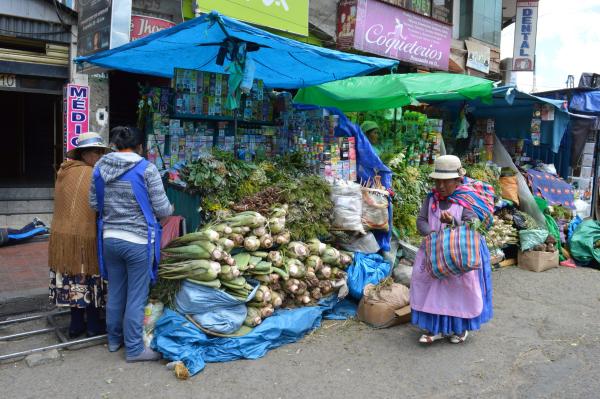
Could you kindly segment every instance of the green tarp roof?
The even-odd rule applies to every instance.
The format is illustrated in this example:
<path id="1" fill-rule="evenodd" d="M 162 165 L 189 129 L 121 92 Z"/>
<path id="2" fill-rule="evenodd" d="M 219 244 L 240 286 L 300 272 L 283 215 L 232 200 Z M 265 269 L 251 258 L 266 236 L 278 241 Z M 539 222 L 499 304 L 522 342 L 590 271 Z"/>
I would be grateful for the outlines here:
<path id="1" fill-rule="evenodd" d="M 491 101 L 493 85 L 492 81 L 482 78 L 459 74 L 443 73 L 414 73 L 410 74 L 393 74 L 381 76 L 365 76 L 346 79 L 300 89 L 294 99 L 294 103 L 334 107 L 346 112 L 388 109 L 409 105 L 416 100 L 423 102 L 432 101 L 465 100 L 480 99 L 485 102 Z"/>

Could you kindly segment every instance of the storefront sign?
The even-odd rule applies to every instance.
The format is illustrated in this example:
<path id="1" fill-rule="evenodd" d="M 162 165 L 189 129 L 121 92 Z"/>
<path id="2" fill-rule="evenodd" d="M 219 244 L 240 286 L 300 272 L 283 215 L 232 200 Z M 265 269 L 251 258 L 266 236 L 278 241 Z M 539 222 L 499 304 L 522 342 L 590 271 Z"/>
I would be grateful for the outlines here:
<path id="1" fill-rule="evenodd" d="M 77 44 L 78 42 L 78 55 L 83 56 L 116 47 L 129 42 L 129 36 L 131 21 L 131 16 L 132 0 L 78 0 L 79 13 L 78 32 Z"/>
<path id="2" fill-rule="evenodd" d="M 171 27 L 175 25 L 175 23 L 165 20 L 157 18 L 139 15 L 132 15 L 131 22 L 131 28 L 130 39 L 131 41 L 139 39 L 148 35 Z"/>
<path id="3" fill-rule="evenodd" d="M 8 87 L 13 88 L 17 87 L 17 80 L 15 75 L 13 74 L 0 74 L 0 87 Z"/>
<path id="4" fill-rule="evenodd" d="M 513 55 L 513 71 L 534 71 L 537 24 L 538 10 L 538 0 L 529 0 L 531 1 L 518 0 L 516 7 L 515 37 Z"/>
<path id="5" fill-rule="evenodd" d="M 490 49 L 489 47 L 470 40 L 465 41 L 468 53 L 467 58 L 466 67 L 488 74 L 489 73 L 490 57 Z"/>
<path id="6" fill-rule="evenodd" d="M 448 70 L 450 48 L 452 33 L 452 27 L 415 14 L 399 8 L 373 0 L 358 0 L 354 48 L 363 51 L 420 65 L 439 70 Z"/>
<path id="7" fill-rule="evenodd" d="M 88 86 L 68 84 L 64 86 L 63 97 L 63 108 L 64 150 L 65 153 L 77 147 L 77 139 L 80 134 L 88 132 L 89 126 L 89 96 L 90 90 Z"/>
<path id="8" fill-rule="evenodd" d="M 337 18 L 337 26 L 336 30 L 337 34 L 337 49 L 349 49 L 353 47 L 356 22 L 357 4 L 357 0 L 343 0 L 338 3 Z"/>
<path id="9" fill-rule="evenodd" d="M 252 0 L 234 1 L 212 0 L 200 0 L 198 4 L 201 12 L 207 13 L 214 10 L 228 16 L 259 25 L 275 29 L 289 32 L 304 36 L 308 36 L 308 28 L 309 0 Z"/>

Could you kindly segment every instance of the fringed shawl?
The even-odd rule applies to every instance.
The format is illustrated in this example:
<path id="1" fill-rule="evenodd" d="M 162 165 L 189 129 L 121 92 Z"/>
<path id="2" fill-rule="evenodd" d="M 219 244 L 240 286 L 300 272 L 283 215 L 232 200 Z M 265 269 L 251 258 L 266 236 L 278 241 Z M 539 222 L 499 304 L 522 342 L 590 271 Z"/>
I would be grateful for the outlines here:
<path id="1" fill-rule="evenodd" d="M 55 188 L 54 210 L 49 247 L 49 266 L 56 272 L 72 274 L 98 275 L 98 270 L 96 231 L 96 214 L 89 204 L 89 192 L 93 168 L 84 162 L 71 160 L 63 163 L 59 170 Z"/>

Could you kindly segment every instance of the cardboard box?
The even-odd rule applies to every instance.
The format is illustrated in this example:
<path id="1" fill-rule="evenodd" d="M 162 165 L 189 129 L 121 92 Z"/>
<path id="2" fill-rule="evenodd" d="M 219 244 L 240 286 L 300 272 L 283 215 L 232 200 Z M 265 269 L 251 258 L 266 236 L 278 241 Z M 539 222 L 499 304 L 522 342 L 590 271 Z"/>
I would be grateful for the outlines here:
<path id="1" fill-rule="evenodd" d="M 536 272 L 542 272 L 559 266 L 559 255 L 558 251 L 553 252 L 531 251 L 523 252 L 519 250 L 518 257 L 518 266 L 523 269 Z"/>
<path id="2" fill-rule="evenodd" d="M 358 319 L 368 324 L 374 328 L 387 328 L 401 324 L 408 323 L 411 319 L 411 311 L 410 306 L 395 310 L 390 305 L 383 303 L 372 303 L 366 302 L 364 296 L 359 303 L 357 313 Z"/>

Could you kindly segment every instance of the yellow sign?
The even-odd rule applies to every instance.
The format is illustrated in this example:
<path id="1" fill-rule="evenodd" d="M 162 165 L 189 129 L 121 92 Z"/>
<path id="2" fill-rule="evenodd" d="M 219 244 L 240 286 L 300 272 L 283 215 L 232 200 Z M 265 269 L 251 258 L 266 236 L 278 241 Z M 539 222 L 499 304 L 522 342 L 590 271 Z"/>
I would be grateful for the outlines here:
<path id="1" fill-rule="evenodd" d="M 304 36 L 308 36 L 309 0 L 198 0 L 200 11 L 205 13 L 215 10 L 224 15 L 238 19 L 247 22 L 263 26 Z"/>

